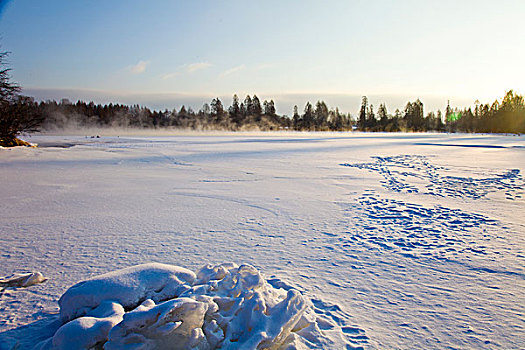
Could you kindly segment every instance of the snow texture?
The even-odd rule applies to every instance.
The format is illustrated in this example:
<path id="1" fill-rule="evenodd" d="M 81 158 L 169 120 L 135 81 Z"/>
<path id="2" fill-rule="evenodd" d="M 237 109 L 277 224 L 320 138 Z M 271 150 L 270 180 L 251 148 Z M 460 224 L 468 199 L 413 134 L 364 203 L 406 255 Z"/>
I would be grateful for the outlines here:
<path id="1" fill-rule="evenodd" d="M 39 135 L 27 138 L 39 148 L 20 147 L 0 149 L 0 276 L 38 271 L 50 280 L 25 288 L 4 286 L 0 294 L 0 350 L 48 348 L 65 340 L 68 333 L 86 334 L 118 344 L 126 334 L 148 337 L 135 328 L 134 319 L 149 319 L 149 312 L 166 311 L 166 316 L 151 332 L 152 341 L 165 323 L 175 327 L 168 309 L 181 316 L 194 307 L 205 312 L 202 330 L 208 344 L 240 336 L 219 326 L 219 321 L 230 316 L 225 309 L 213 313 L 214 299 L 228 300 L 227 290 L 237 299 L 235 286 L 212 292 L 207 290 L 214 280 L 227 282 L 228 265 L 217 271 L 198 270 L 208 262 L 213 268 L 226 261 L 248 264 L 264 274 L 264 288 L 254 287 L 273 311 L 285 299 L 292 305 L 301 305 L 289 291 L 299 290 L 306 307 L 285 341 L 298 348 L 349 349 L 525 349 L 525 214 L 525 135 L 508 135 L 406 133 L 233 133 L 158 135 L 107 134 L 107 130 L 95 133 L 101 137 Z M 69 287 L 82 280 L 90 281 L 108 272 L 154 261 L 183 267 L 197 274 L 187 279 L 177 272 L 167 272 L 154 288 L 134 289 L 149 279 L 137 270 L 118 282 L 124 286 L 118 300 L 105 300 L 102 289 L 96 299 L 66 306 L 62 316 L 57 302 Z M 262 315 L 234 303 L 231 308 L 239 311 L 239 324 L 253 315 L 273 338 L 277 332 Z M 203 334 L 183 332 L 190 343 L 198 344 Z M 257 286 L 258 280 L 249 278 L 242 284 Z M 216 318 L 217 326 L 207 320 L 206 313 Z M 261 339 L 243 334 L 245 342 Z"/>
<path id="2" fill-rule="evenodd" d="M 108 300 L 115 301 L 127 309 L 136 307 L 139 303 L 147 299 L 155 301 L 162 301 L 176 297 L 191 286 L 196 277 L 192 271 L 177 266 L 155 263 L 135 266 L 102 275 L 79 283 L 73 286 L 59 299 L 60 313 L 60 319 L 65 322 L 84 315 L 91 310 L 97 307 L 103 302 Z"/>
<path id="3" fill-rule="evenodd" d="M 63 324 L 50 339 L 42 341 L 36 348 L 41 349 L 79 349 L 102 348 L 106 350 L 129 349 L 270 349 L 288 349 L 317 347 L 323 344 L 334 344 L 343 339 L 330 339 L 330 333 L 325 334 L 320 328 L 343 330 L 336 324 L 325 318 L 315 316 L 313 304 L 292 288 L 276 288 L 266 282 L 258 271 L 251 265 L 228 264 L 208 265 L 201 269 L 196 276 L 190 271 L 179 267 L 162 264 L 144 264 L 108 273 L 74 285 L 60 299 L 60 316 Z"/>

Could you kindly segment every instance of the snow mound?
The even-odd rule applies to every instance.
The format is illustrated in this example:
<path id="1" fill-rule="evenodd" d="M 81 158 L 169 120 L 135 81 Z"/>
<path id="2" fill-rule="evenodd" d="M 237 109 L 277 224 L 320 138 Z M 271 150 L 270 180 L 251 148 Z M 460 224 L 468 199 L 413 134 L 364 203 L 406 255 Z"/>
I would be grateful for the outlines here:
<path id="1" fill-rule="evenodd" d="M 14 274 L 10 276 L 0 278 L 0 287 L 22 287 L 24 288 L 47 281 L 47 279 L 39 272 L 31 272 L 29 273 L 20 273 Z"/>
<path id="2" fill-rule="evenodd" d="M 332 339 L 320 329 L 336 329 L 337 324 L 318 318 L 313 310 L 313 304 L 294 288 L 273 288 L 253 266 L 229 264 L 207 265 L 196 274 L 181 267 L 161 264 L 144 264 L 108 273 L 74 285 L 59 300 L 62 325 L 51 338 L 37 345 L 37 349 L 77 349 L 102 348 L 108 350 L 121 349 L 279 349 L 317 348 L 340 343 L 342 339 Z"/>
<path id="3" fill-rule="evenodd" d="M 60 312 L 60 318 L 63 323 L 84 315 L 96 308 L 104 301 L 109 300 L 117 302 L 127 309 L 133 309 L 146 299 L 151 299 L 155 301 L 162 301 L 177 297 L 184 291 L 190 288 L 196 277 L 192 271 L 180 267 L 156 263 L 150 263 L 131 267 L 112 272 L 78 283 L 67 290 L 59 300 Z"/>
<path id="4" fill-rule="evenodd" d="M 103 301 L 98 307 L 88 312 L 85 316 L 77 318 L 71 321 L 66 323 L 58 329 L 52 339 L 53 349 L 89 349 L 106 342 L 108 334 L 113 327 L 121 322 L 125 313 L 124 308 L 119 303 L 108 301 Z"/>

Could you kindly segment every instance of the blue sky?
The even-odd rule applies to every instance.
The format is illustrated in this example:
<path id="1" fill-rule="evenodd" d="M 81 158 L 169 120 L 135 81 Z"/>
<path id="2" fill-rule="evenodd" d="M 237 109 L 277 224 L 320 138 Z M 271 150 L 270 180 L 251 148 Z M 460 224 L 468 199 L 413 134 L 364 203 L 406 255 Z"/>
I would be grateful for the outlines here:
<path id="1" fill-rule="evenodd" d="M 521 23 L 525 13 L 525 1 L 468 1 L 379 1 L 150 1 L 58 1 L 14 0 L 1 5 L 0 29 L 2 50 L 12 51 L 9 58 L 13 79 L 22 85 L 27 93 L 40 98 L 78 98 L 131 103 L 135 101 L 157 108 L 172 108 L 184 103 L 198 107 L 216 95 L 223 97 L 228 106 L 234 92 L 242 98 L 248 93 L 275 99 L 280 113 L 290 113 L 292 104 L 298 104 L 301 109 L 307 99 L 323 98 L 330 104 L 352 113 L 357 111 L 361 94 L 372 96 L 372 102 L 386 101 L 389 109 L 400 108 L 409 100 L 422 99 L 428 109 L 443 108 L 447 99 L 459 106 L 473 103 L 476 98 L 485 103 L 502 97 L 506 90 L 512 89 L 525 94 L 525 48 L 521 42 L 525 35 L 525 26 Z"/>

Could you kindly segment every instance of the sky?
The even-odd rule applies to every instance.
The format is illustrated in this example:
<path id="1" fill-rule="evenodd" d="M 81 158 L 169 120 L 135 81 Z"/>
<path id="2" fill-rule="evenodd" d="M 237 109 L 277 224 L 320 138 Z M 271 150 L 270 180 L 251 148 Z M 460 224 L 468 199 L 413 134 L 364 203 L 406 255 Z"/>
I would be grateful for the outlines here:
<path id="1" fill-rule="evenodd" d="M 338 107 L 344 112 L 358 113 L 361 96 L 368 95 L 372 103 L 386 102 L 390 112 L 419 97 L 424 102 L 427 111 L 445 107 L 448 100 L 458 108 L 473 104 L 476 99 L 482 102 L 492 102 L 512 89 L 521 94 L 525 93 L 525 45 L 521 42 L 525 36 L 525 0 L 473 1 L 378 0 L 316 1 L 221 1 L 59 0 L 3 0 L 0 4 L 0 49 L 12 52 L 7 60 L 12 70 L 12 79 L 24 88 L 24 93 L 40 99 L 81 99 L 102 102 L 139 103 L 154 108 L 179 108 L 183 103 L 197 109 L 218 95 L 228 107 L 235 92 L 242 99 L 248 94 L 257 94 L 261 100 L 274 98 L 279 113 L 290 114 L 295 103 L 302 110 L 306 101 L 324 100 L 332 107 Z"/>

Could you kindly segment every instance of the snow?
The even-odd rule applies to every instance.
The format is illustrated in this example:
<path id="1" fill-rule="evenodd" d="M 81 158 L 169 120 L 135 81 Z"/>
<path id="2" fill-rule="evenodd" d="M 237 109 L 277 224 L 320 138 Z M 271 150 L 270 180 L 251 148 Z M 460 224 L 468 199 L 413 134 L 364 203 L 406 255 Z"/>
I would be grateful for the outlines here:
<path id="1" fill-rule="evenodd" d="M 112 328 L 122 321 L 125 311 L 121 304 L 108 300 L 104 300 L 95 308 L 85 313 L 82 317 L 76 318 L 62 325 L 56 332 L 53 337 L 36 345 L 41 349 L 49 348 L 60 349 L 88 349 L 107 342 L 108 335 Z M 97 290 L 92 290 L 91 295 L 98 295 Z"/>
<path id="2" fill-rule="evenodd" d="M 306 305 L 288 340 L 300 348 L 466 348 L 524 348 L 525 234 L 524 199 L 525 137 L 505 135 L 318 133 L 234 134 L 157 136 L 101 136 L 100 140 L 74 136 L 33 136 L 27 140 L 41 147 L 0 150 L 1 275 L 39 271 L 50 280 L 26 288 L 6 287 L 0 297 L 0 349 L 30 348 L 41 341 L 41 349 L 60 343 L 60 334 L 91 332 L 119 344 L 118 334 L 140 334 L 133 320 L 149 320 L 149 312 L 175 310 L 182 315 L 196 303 L 211 306 L 205 286 L 224 278 L 233 266 L 252 266 L 261 277 L 235 290 L 241 293 L 260 282 L 266 291 L 278 291 L 279 297 L 269 297 L 271 308 L 279 307 L 275 300 L 300 298 Z M 103 296 L 88 305 L 66 307 L 68 316 L 57 307 L 60 296 L 79 281 L 102 284 L 116 281 L 125 285 L 121 300 L 107 300 Z M 137 270 L 124 279 L 99 277 L 114 271 L 153 262 L 197 272 L 194 280 L 177 277 L 162 285 L 162 279 L 141 279 Z M 194 332 L 182 332 L 191 345 L 228 335 L 210 325 Z M 177 325 L 167 318 L 155 328 L 158 333 Z M 266 330 L 275 329 L 241 308 Z M 143 280 L 161 284 L 141 289 Z M 233 329 L 244 330 L 245 317 Z M 214 268 L 230 260 L 237 264 Z M 120 308 L 127 299 L 134 306 Z M 227 298 L 221 293 L 211 298 Z"/>
<path id="3" fill-rule="evenodd" d="M 111 272 L 76 284 L 66 291 L 59 301 L 62 324 L 53 336 L 37 344 L 37 349 L 86 349 L 103 346 L 105 350 L 118 349 L 214 349 L 218 347 L 222 349 L 299 348 L 313 348 L 329 341 L 334 345 L 343 339 L 330 339 L 330 334 L 323 334 L 319 327 L 342 329 L 325 318 L 315 316 L 312 304 L 294 289 L 275 288 L 266 282 L 260 273 L 252 266 L 227 263 L 214 266 L 208 264 L 198 272 L 198 280 L 191 271 L 179 267 L 162 264 L 144 264 Z"/>
<path id="4" fill-rule="evenodd" d="M 84 315 L 105 301 L 109 300 L 117 302 L 125 308 L 135 308 L 142 300 L 149 299 L 156 301 L 162 301 L 178 296 L 183 292 L 189 289 L 196 277 L 192 271 L 177 266 L 155 263 L 150 263 L 131 267 L 101 275 L 76 284 L 67 290 L 60 298 L 58 302 L 60 309 L 60 318 L 63 323 Z"/>

